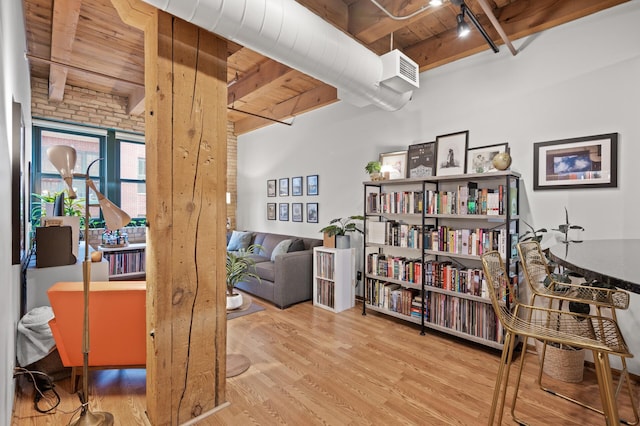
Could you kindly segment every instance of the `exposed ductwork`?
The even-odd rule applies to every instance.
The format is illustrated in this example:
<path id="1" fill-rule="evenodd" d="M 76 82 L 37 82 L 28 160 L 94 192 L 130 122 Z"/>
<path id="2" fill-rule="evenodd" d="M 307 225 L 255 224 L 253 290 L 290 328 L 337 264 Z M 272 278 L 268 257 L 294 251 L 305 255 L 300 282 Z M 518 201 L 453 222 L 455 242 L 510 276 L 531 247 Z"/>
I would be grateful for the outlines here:
<path id="1" fill-rule="evenodd" d="M 235 42 L 337 88 L 340 98 L 359 105 L 372 104 L 386 110 L 393 111 L 403 107 L 411 97 L 412 91 L 398 91 L 406 89 L 406 84 L 393 84 L 384 69 L 383 59 L 346 34 L 329 24 L 294 0 L 142 0 L 173 15 Z M 418 87 L 416 64 L 413 86 Z M 400 53 L 404 66 L 410 59 Z M 379 84 L 384 79 L 385 83 Z"/>

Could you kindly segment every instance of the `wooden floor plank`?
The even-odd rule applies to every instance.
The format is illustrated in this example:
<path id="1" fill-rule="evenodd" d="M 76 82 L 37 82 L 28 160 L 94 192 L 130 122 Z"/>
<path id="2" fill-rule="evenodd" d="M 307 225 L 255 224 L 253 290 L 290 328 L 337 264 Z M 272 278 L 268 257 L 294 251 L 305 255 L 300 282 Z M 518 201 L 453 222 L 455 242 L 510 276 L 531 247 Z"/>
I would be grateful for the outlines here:
<path id="1" fill-rule="evenodd" d="M 376 313 L 361 315 L 361 306 L 337 314 L 302 303 L 282 311 L 260 300 L 266 310 L 228 321 L 228 352 L 245 354 L 253 362 L 248 371 L 227 381 L 227 398 L 231 405 L 199 424 L 206 425 L 359 425 L 403 424 L 412 425 L 437 424 L 466 425 L 486 424 L 500 356 L 498 351 L 432 332 L 421 337 L 418 328 Z M 91 372 L 92 407 L 114 413 L 117 425 L 148 425 L 145 413 L 145 370 L 106 370 Z M 522 380 L 518 412 L 533 424 L 594 425 L 605 423 L 601 416 L 538 390 L 535 381 L 538 363 L 536 357 L 529 353 Z M 66 424 L 72 418 L 70 412 L 79 405 L 77 396 L 69 394 L 70 384 L 67 379 L 56 384 L 63 401 L 54 414 L 39 414 L 33 410 L 33 386 L 25 380 L 19 380 L 12 425 L 37 426 Z M 546 380 L 558 388 L 599 405 L 599 399 L 594 370 L 586 369 L 583 383 L 576 385 Z M 619 398 L 621 416 L 629 419 L 631 411 L 628 399 L 623 392 Z M 507 408 L 504 419 L 504 424 L 513 424 Z M 512 379 L 518 368 L 517 364 L 512 367 Z"/>

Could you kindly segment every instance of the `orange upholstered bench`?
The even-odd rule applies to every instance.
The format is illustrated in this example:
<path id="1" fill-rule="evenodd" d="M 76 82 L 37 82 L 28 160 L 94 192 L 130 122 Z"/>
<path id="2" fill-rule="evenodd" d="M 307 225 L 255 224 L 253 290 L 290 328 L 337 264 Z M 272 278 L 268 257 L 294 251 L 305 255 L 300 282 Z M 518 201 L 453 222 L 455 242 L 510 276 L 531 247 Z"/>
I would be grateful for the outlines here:
<path id="1" fill-rule="evenodd" d="M 111 281 L 109 282 L 92 282 L 90 287 L 89 306 L 89 327 L 90 337 L 89 368 L 103 368 L 144 367 L 146 362 L 146 281 Z M 74 392 L 83 364 L 82 341 L 83 319 L 83 282 L 57 282 L 47 292 L 55 316 L 49 323 L 62 362 L 65 367 L 72 367 L 72 387 Z"/>

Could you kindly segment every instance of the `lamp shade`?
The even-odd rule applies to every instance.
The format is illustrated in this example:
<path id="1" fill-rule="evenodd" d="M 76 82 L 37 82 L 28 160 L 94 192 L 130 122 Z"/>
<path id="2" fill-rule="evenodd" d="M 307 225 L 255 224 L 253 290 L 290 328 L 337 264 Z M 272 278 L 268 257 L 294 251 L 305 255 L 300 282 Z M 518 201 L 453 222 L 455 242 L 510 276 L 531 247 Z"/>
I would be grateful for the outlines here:
<path id="1" fill-rule="evenodd" d="M 93 181 L 87 178 L 88 185 L 96 194 L 107 228 L 114 230 L 124 227 L 131 221 L 131 217 L 117 206 L 106 198 L 102 193 L 97 190 Z M 87 200 L 89 198 L 87 193 Z"/>
<path id="2" fill-rule="evenodd" d="M 47 149 L 47 156 L 50 161 L 58 171 L 68 187 L 69 198 L 76 198 L 77 196 L 72 186 L 73 180 L 73 169 L 75 168 L 76 160 L 76 151 L 73 147 L 62 145 L 55 145 Z"/>

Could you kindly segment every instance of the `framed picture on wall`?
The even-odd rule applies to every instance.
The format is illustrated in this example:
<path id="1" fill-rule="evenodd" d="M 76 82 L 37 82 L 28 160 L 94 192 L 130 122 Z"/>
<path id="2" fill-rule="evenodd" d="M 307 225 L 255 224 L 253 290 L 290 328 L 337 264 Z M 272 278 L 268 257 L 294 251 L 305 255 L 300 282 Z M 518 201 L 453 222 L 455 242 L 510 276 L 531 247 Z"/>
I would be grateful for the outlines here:
<path id="1" fill-rule="evenodd" d="M 291 180 L 291 188 L 292 196 L 302 196 L 303 194 L 303 180 L 302 176 L 298 176 L 300 177 L 292 177 Z"/>
<path id="2" fill-rule="evenodd" d="M 310 223 L 318 223 L 318 203 L 307 203 L 307 222 Z"/>
<path id="3" fill-rule="evenodd" d="M 534 143 L 534 190 L 617 187 L 617 153 L 618 133 L 606 134 L 552 141 Z"/>
<path id="4" fill-rule="evenodd" d="M 292 203 L 291 208 L 291 213 L 292 221 L 295 222 L 303 222 L 303 204 L 301 203 Z"/>
<path id="5" fill-rule="evenodd" d="M 307 195 L 312 196 L 318 195 L 319 192 L 318 187 L 318 175 L 308 175 L 307 178 Z"/>
<path id="6" fill-rule="evenodd" d="M 466 157 L 467 151 L 469 130 L 460 132 L 437 136 L 437 153 L 436 157 L 437 161 L 436 174 L 438 176 L 464 174 L 466 169 Z"/>
<path id="7" fill-rule="evenodd" d="M 267 219 L 270 220 L 276 220 L 276 203 L 267 203 Z"/>
<path id="8" fill-rule="evenodd" d="M 282 221 L 289 221 L 289 203 L 280 203 L 279 206 L 279 220 Z"/>
<path id="9" fill-rule="evenodd" d="M 408 177 L 411 178 L 427 177 L 432 176 L 435 174 L 436 159 L 435 142 L 425 142 L 423 143 L 415 144 L 408 146 Z"/>
<path id="10" fill-rule="evenodd" d="M 281 197 L 289 196 L 289 179 L 287 178 L 283 178 L 279 179 L 279 188 L 278 195 Z"/>
<path id="11" fill-rule="evenodd" d="M 267 180 L 267 196 L 270 197 L 276 197 L 276 180 L 274 179 L 272 180 Z"/>
<path id="12" fill-rule="evenodd" d="M 481 173 L 494 172 L 498 171 L 493 165 L 493 158 L 500 153 L 508 152 L 508 143 L 500 143 L 502 144 L 497 144 L 471 148 L 467 149 L 467 162 L 466 173 Z"/>
<path id="13" fill-rule="evenodd" d="M 407 177 L 407 150 L 404 151 L 399 151 L 383 153 L 380 154 L 381 172 L 386 179 L 387 173 L 389 173 L 388 179 L 402 179 Z"/>

